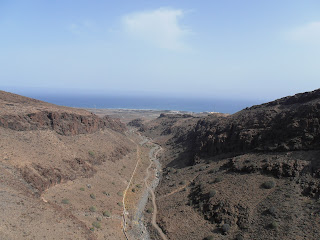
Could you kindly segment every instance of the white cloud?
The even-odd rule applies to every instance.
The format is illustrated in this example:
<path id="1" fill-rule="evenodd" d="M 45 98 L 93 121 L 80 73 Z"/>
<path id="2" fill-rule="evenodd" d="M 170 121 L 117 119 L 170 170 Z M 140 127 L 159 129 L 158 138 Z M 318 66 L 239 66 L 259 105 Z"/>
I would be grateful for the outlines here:
<path id="1" fill-rule="evenodd" d="M 320 22 L 312 22 L 305 25 L 299 27 L 289 32 L 289 37 L 294 40 L 297 41 L 310 44 L 320 44 Z"/>
<path id="2" fill-rule="evenodd" d="M 123 16 L 122 20 L 125 32 L 131 36 L 137 39 L 145 42 L 150 43 L 158 47 L 168 49 L 175 50 L 179 50 L 187 48 L 187 46 L 184 41 L 186 36 L 190 34 L 191 31 L 179 23 L 179 19 L 183 18 L 185 14 L 184 10 L 177 9 L 161 8 L 156 10 L 148 11 L 138 12 L 130 14 Z"/>
<path id="3" fill-rule="evenodd" d="M 87 32 L 91 32 L 96 30 L 96 26 L 95 26 L 94 22 L 87 20 L 84 21 L 80 23 L 73 23 L 68 26 L 68 29 L 74 34 L 79 35 Z"/>

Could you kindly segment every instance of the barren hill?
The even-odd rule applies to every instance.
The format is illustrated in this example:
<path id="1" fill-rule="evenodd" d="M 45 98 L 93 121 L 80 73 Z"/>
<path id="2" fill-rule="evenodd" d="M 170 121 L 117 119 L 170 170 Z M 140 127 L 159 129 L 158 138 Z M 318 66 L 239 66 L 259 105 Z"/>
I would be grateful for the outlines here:
<path id="1" fill-rule="evenodd" d="M 107 116 L 100 118 L 97 116 L 84 110 L 58 106 L 33 99 L 2 91 L 0 91 L 0 105 L 1 109 L 0 116 L 0 126 L 6 128 L 22 131 L 33 130 L 40 130 L 51 129 L 62 135 L 74 135 L 84 133 L 92 133 L 104 128 L 109 128 L 122 133 L 125 129 L 124 125 L 119 120 L 111 119 Z"/>
<path id="2" fill-rule="evenodd" d="M 159 211 L 158 223 L 169 239 L 262 239 L 320 239 L 320 201 L 320 127 L 320 89 L 311 92 L 303 93 L 248 108 L 232 115 L 211 114 L 205 117 L 178 115 L 164 115 L 150 122 L 135 122 L 144 134 L 155 137 L 166 150 L 162 157 L 164 172 L 162 180 L 157 192 Z"/>
<path id="3" fill-rule="evenodd" d="M 6 92 L 0 91 L 0 207 L 1 211 L 0 230 L 0 239 L 122 239 L 121 221 L 122 207 L 117 205 L 123 198 L 116 193 L 124 190 L 136 162 L 135 143 L 125 134 L 126 126 L 116 119 L 112 119 L 107 116 L 101 118 L 84 110 L 58 106 Z M 95 233 L 89 230 L 99 216 L 105 219 L 100 223 L 102 231 L 97 228 Z M 105 211 L 112 212 L 113 218 L 106 218 L 101 214 Z M 96 208 L 95 212 L 89 211 L 92 206 Z"/>

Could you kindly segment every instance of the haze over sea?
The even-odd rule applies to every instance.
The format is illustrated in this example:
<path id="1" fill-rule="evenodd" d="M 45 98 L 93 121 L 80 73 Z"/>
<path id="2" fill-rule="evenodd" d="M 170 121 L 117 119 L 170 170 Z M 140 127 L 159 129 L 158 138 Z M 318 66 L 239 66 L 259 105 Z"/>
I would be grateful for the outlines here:
<path id="1" fill-rule="evenodd" d="M 250 106 L 262 103 L 262 102 L 250 100 L 232 100 L 218 99 L 196 98 L 181 98 L 183 97 L 176 98 L 172 97 L 164 98 L 147 96 L 149 97 L 129 96 L 93 96 L 71 95 L 29 95 L 29 96 L 37 99 L 55 104 L 64 106 L 84 108 L 96 108 L 103 109 L 101 108 L 130 109 L 142 109 L 165 110 L 171 110 L 195 112 L 211 112 L 234 113 Z"/>

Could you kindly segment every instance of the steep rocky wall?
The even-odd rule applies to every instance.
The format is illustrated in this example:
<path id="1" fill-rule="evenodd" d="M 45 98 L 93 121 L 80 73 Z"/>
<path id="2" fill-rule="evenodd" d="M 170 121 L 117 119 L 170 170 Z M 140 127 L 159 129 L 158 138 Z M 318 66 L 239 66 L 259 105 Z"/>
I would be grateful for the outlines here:
<path id="1" fill-rule="evenodd" d="M 190 133 L 187 140 L 191 145 L 192 150 L 199 156 L 212 156 L 223 153 L 240 153 L 252 151 L 279 151 L 302 150 L 320 149 L 320 98 L 319 96 L 320 90 L 282 99 L 269 103 L 245 109 L 233 115 L 222 118 L 211 118 L 209 117 L 199 120 L 193 132 Z"/>
<path id="2" fill-rule="evenodd" d="M 64 112 L 39 111 L 39 112 L 32 113 L 20 115 L 0 115 L 0 127 L 9 128 L 13 130 L 21 131 L 38 130 L 44 130 L 48 129 L 53 130 L 62 135 L 74 135 L 88 133 L 92 133 L 97 131 L 103 128 L 109 128 L 116 131 L 121 132 L 125 131 L 126 127 L 120 121 L 116 119 L 112 119 L 108 117 L 100 118 L 94 114 L 82 115 Z"/>

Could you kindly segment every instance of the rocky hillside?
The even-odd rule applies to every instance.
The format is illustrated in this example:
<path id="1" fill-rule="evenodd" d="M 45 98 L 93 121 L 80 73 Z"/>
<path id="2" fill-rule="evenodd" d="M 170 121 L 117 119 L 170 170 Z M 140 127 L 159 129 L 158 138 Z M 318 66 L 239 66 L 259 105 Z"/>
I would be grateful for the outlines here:
<path id="1" fill-rule="evenodd" d="M 0 91 L 0 210 L 3 214 L 0 221 L 0 240 L 31 239 L 123 239 L 124 237 L 119 227 L 123 210 L 121 205 L 116 204 L 122 202 L 122 197 L 116 194 L 125 188 L 136 163 L 136 144 L 127 136 L 126 127 L 118 120 L 107 116 L 101 117 L 81 109 L 70 108 L 51 104 L 10 93 Z M 111 219 L 105 216 L 104 211 L 111 211 L 116 217 Z"/>
<path id="2" fill-rule="evenodd" d="M 320 89 L 311 92 L 303 93 L 288 97 L 283 98 L 275 101 L 245 109 L 235 114 L 222 118 L 213 118 L 209 116 L 198 121 L 193 132 L 189 134 L 189 141 L 195 143 L 191 146 L 197 155 L 206 156 L 214 156 L 218 154 L 231 152 L 238 153 L 253 151 L 280 151 L 320 149 Z"/>
<path id="3" fill-rule="evenodd" d="M 298 239 L 309 239 L 316 240 L 320 238 L 320 157 L 320 89 L 311 92 L 303 93 L 248 108 L 232 115 L 211 114 L 206 116 L 164 115 L 155 120 L 146 123 L 136 122 L 143 133 L 156 139 L 165 149 L 161 157 L 163 168 L 163 178 L 157 190 L 157 195 L 159 210 L 158 223 L 170 240 L 189 240 L 218 239 L 222 240 L 261 239 L 283 239 L 287 240 Z"/>
<path id="4" fill-rule="evenodd" d="M 14 130 L 20 131 L 41 130 L 53 130 L 62 135 L 73 135 L 96 132 L 100 129 L 109 128 L 122 133 L 125 129 L 125 125 L 116 119 L 112 119 L 107 116 L 100 118 L 97 116 L 84 110 L 62 107 L 47 103 L 37 100 L 2 91 L 0 91 L 0 106 L 1 110 L 0 115 L 0 127 L 8 128 Z"/>

